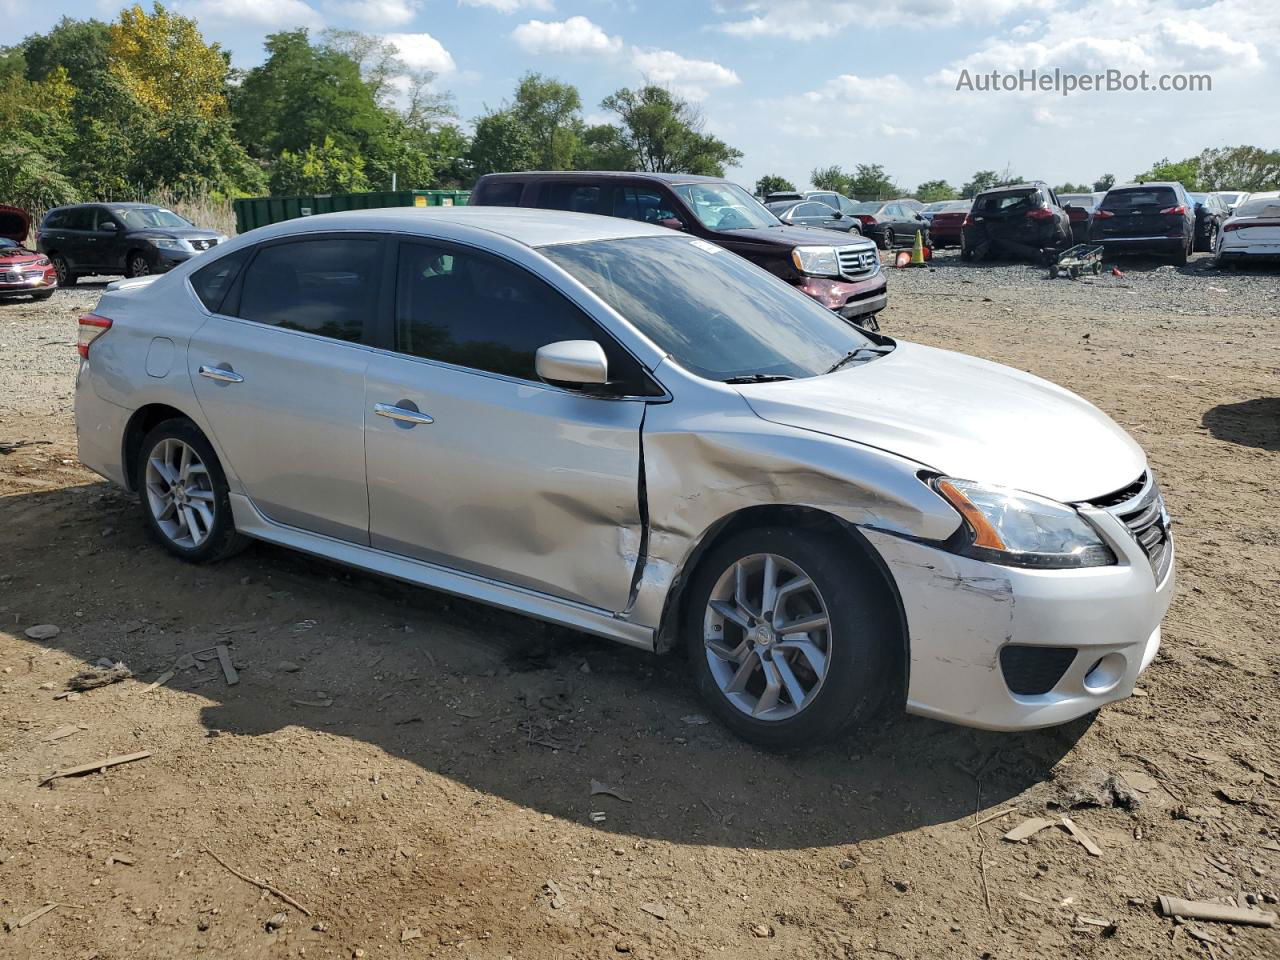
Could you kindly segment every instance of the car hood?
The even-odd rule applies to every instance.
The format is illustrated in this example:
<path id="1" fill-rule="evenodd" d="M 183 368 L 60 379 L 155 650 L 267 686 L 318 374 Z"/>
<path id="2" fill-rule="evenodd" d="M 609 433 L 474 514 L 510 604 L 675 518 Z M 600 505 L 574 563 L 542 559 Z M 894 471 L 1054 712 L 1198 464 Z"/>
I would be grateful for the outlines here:
<path id="1" fill-rule="evenodd" d="M 0 250 L 0 265 L 28 265 L 34 263 L 44 255 L 24 249 L 21 250 Z"/>
<path id="2" fill-rule="evenodd" d="M 202 239 L 216 238 L 217 233 L 212 230 L 197 227 L 183 228 L 164 228 L 148 228 L 130 231 L 128 236 L 136 238 Z"/>
<path id="3" fill-rule="evenodd" d="M 787 226 L 737 229 L 717 231 L 721 235 L 745 240 L 775 244 L 790 244 L 794 246 L 817 245 L 862 246 L 869 250 L 875 246 L 871 241 L 834 236 L 834 232 L 823 227 Z"/>
<path id="4" fill-rule="evenodd" d="M 952 477 L 1000 485 L 1070 503 L 1097 498 L 1131 484 L 1146 469 L 1144 452 L 1114 421 L 1087 401 L 1045 380 L 1011 368 L 961 354 L 910 343 L 900 343 L 891 354 L 847 367 L 835 374 L 799 380 L 741 386 L 739 390 L 757 415 L 772 422 L 831 435 L 900 455 Z"/>

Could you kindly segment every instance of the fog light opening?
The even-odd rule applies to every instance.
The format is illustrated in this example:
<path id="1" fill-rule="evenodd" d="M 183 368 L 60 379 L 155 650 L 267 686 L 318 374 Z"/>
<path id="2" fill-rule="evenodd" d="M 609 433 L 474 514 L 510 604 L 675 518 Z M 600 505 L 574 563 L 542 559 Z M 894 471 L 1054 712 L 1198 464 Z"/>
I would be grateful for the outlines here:
<path id="1" fill-rule="evenodd" d="M 1128 662 L 1122 654 L 1113 652 L 1097 660 L 1091 667 L 1084 677 L 1084 686 L 1088 692 L 1096 694 L 1106 693 L 1114 688 L 1122 680 Z"/>

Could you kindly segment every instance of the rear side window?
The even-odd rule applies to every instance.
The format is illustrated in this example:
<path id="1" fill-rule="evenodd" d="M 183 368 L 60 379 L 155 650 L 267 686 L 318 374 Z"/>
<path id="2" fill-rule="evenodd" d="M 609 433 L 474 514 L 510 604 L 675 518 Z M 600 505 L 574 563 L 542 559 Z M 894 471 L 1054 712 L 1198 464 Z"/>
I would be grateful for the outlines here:
<path id="1" fill-rule="evenodd" d="M 655 224 L 665 220 L 680 219 L 673 209 L 673 205 L 655 190 L 628 186 L 614 187 L 611 215 L 617 217 Z"/>
<path id="2" fill-rule="evenodd" d="M 1179 203 L 1175 190 L 1168 187 L 1157 188 L 1110 191 L 1103 201 L 1102 208 L 1115 213 L 1149 213 L 1175 206 Z"/>
<path id="3" fill-rule="evenodd" d="M 193 273 L 190 279 L 192 288 L 207 310 L 214 314 L 219 312 L 227 292 L 233 284 L 249 254 L 251 248 L 246 248 L 222 257 Z"/>
<path id="4" fill-rule="evenodd" d="M 93 230 L 93 208 L 85 207 L 78 207 L 68 210 L 64 215 L 66 219 L 62 228 L 76 230 Z"/>
<path id="5" fill-rule="evenodd" d="M 474 203 L 480 205 L 505 206 L 519 206 L 524 187 L 524 182 L 504 179 L 491 181 L 483 185 Z"/>
<path id="6" fill-rule="evenodd" d="M 543 184 L 538 204 L 541 208 L 593 214 L 599 212 L 601 186 L 577 184 L 570 182 L 550 182 Z"/>
<path id="7" fill-rule="evenodd" d="M 67 211 L 56 211 L 47 215 L 44 221 L 42 228 L 48 230 L 65 228 L 67 220 Z"/>
<path id="8" fill-rule="evenodd" d="M 539 347 L 558 341 L 587 339 L 597 341 L 605 351 L 611 380 L 631 394 L 643 393 L 647 379 L 642 376 L 637 362 L 575 304 L 523 269 L 487 254 L 417 243 L 402 243 L 399 252 L 396 307 L 396 351 L 482 371 L 538 382 L 534 356 Z"/>
<path id="9" fill-rule="evenodd" d="M 379 240 L 345 237 L 291 241 L 262 247 L 246 269 L 237 314 L 243 319 L 351 342 L 362 342 L 375 310 L 379 280 Z"/>
<path id="10" fill-rule="evenodd" d="M 834 211 L 827 204 L 820 202 L 807 202 L 797 206 L 792 216 L 804 217 L 821 218 L 829 218 Z"/>

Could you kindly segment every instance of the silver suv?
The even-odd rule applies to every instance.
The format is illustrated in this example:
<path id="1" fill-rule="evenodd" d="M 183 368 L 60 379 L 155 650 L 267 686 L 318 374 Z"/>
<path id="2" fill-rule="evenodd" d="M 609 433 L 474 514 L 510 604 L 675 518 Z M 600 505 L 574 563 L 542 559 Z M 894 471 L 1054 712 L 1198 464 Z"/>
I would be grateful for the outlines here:
<path id="1" fill-rule="evenodd" d="M 167 550 L 188 561 L 222 560 L 254 537 L 662 653 L 681 647 L 712 710 L 744 738 L 787 747 L 834 736 L 887 701 L 941 719 L 1002 730 L 1056 724 L 1126 696 L 1155 653 L 1173 586 L 1173 550 L 1161 495 L 1138 446 L 1098 409 L 1059 387 L 1006 367 L 861 331 L 747 260 L 698 238 L 626 220 L 519 208 L 361 211 L 288 221 L 237 238 L 163 276 L 116 282 L 81 322 L 76 406 L 81 460 L 139 495 L 144 520 Z"/>

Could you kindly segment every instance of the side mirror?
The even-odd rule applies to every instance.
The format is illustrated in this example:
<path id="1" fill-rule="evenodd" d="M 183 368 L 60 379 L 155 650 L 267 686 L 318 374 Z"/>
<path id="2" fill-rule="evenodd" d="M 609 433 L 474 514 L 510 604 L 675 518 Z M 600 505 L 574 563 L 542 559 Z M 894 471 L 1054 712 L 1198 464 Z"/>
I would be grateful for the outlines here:
<path id="1" fill-rule="evenodd" d="M 832 213 L 833 218 L 838 220 L 844 218 L 844 214 L 841 211 L 837 210 Z"/>
<path id="2" fill-rule="evenodd" d="M 665 218 L 658 221 L 659 225 L 675 230 L 683 230 L 685 225 L 677 218 L 671 217 L 673 218 Z"/>
<path id="3" fill-rule="evenodd" d="M 604 385 L 608 379 L 607 359 L 601 346 L 593 340 L 571 340 L 551 343 L 538 348 L 535 357 L 535 370 L 540 379 L 548 383 L 561 386 L 573 386 Z"/>
<path id="4" fill-rule="evenodd" d="M 106 221 L 100 225 L 100 229 L 109 232 L 116 232 L 118 228 L 117 224 L 112 221 Z"/>

